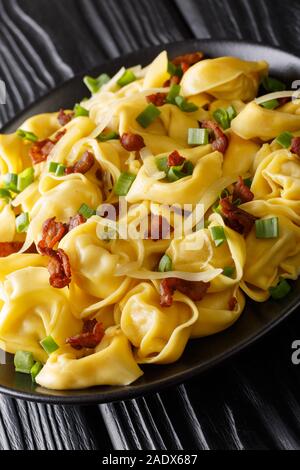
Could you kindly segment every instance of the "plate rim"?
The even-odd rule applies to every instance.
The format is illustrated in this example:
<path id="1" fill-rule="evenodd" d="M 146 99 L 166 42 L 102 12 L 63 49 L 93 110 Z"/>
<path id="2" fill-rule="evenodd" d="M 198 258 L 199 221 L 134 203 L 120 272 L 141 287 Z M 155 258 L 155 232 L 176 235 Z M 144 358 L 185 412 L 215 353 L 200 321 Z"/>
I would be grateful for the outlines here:
<path id="1" fill-rule="evenodd" d="M 295 298 L 293 304 L 282 309 L 283 313 L 268 324 L 262 327 L 260 331 L 253 336 L 234 346 L 230 349 L 201 364 L 191 366 L 185 370 L 147 384 L 138 384 L 132 389 L 124 385 L 122 389 L 107 391 L 103 394 L 101 390 L 93 391 L 93 387 L 79 390 L 66 390 L 67 395 L 55 395 L 55 390 L 50 390 L 48 395 L 35 391 L 30 392 L 20 390 L 0 384 L 0 393 L 13 398 L 39 403 L 66 405 L 77 405 L 100 404 L 133 399 L 143 395 L 147 395 L 152 392 L 159 392 L 168 388 L 174 386 L 210 370 L 238 354 L 259 340 L 285 320 L 296 310 L 300 303 L 300 299 Z M 121 60 L 125 63 L 138 54 L 149 53 L 153 50 L 153 55 L 158 51 L 175 47 L 190 46 L 198 44 L 200 48 L 205 48 L 206 44 L 232 45 L 241 47 L 245 46 L 270 49 L 285 53 L 299 61 L 300 57 L 295 52 L 291 52 L 281 47 L 247 40 L 200 38 L 194 38 L 145 47 L 116 57 L 112 59 L 101 61 L 98 65 L 79 73 L 55 86 L 32 102 L 21 111 L 17 113 L 1 127 L 0 133 L 4 132 L 26 113 L 30 113 L 30 110 L 41 103 L 55 92 L 82 78 L 85 74 L 90 74 L 101 67 L 113 66 Z M 80 395 L 71 394 L 78 391 Z"/>

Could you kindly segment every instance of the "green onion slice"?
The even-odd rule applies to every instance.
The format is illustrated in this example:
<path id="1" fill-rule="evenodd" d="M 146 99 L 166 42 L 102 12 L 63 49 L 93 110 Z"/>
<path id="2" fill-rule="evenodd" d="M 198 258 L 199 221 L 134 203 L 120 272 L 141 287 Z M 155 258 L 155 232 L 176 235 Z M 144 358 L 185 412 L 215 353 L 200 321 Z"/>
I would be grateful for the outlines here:
<path id="1" fill-rule="evenodd" d="M 230 126 L 230 122 L 228 114 L 226 110 L 222 108 L 219 108 L 213 112 L 213 116 L 216 122 L 221 125 L 221 127 L 225 130 L 229 128 Z"/>
<path id="2" fill-rule="evenodd" d="M 208 129 L 194 128 L 189 128 L 188 131 L 188 144 L 191 145 L 207 145 L 209 142 L 209 134 Z"/>
<path id="3" fill-rule="evenodd" d="M 135 81 L 136 81 L 137 78 L 134 73 L 130 70 L 126 70 L 122 76 L 117 82 L 117 84 L 121 87 L 123 87 Z"/>
<path id="4" fill-rule="evenodd" d="M 121 173 L 121 174 L 114 187 L 114 191 L 116 195 L 121 196 L 126 196 L 128 193 L 136 177 L 136 175 L 126 172 Z"/>
<path id="5" fill-rule="evenodd" d="M 40 362 L 36 362 L 31 369 L 30 372 L 32 380 L 34 383 L 37 376 L 41 371 L 43 368 L 43 364 Z"/>
<path id="6" fill-rule="evenodd" d="M 56 351 L 59 347 L 57 343 L 55 341 L 52 336 L 49 336 L 40 341 L 40 344 L 42 347 L 46 352 L 49 355 Z"/>
<path id="7" fill-rule="evenodd" d="M 109 75 L 105 74 L 101 74 L 101 75 L 95 78 L 94 78 L 90 76 L 85 76 L 83 80 L 85 84 L 89 90 L 92 94 L 96 93 L 101 89 L 103 85 L 109 82 L 111 78 Z"/>
<path id="8" fill-rule="evenodd" d="M 0 188 L 0 198 L 3 199 L 9 200 L 12 197 L 10 192 L 9 190 L 4 188 Z"/>
<path id="9" fill-rule="evenodd" d="M 237 114 L 236 110 L 233 105 L 230 105 L 227 109 L 227 111 L 226 109 L 230 122 L 237 116 Z"/>
<path id="10" fill-rule="evenodd" d="M 227 266 L 225 267 L 224 268 L 222 274 L 227 277 L 232 277 L 234 273 L 235 269 L 233 268 L 235 267 Z"/>
<path id="11" fill-rule="evenodd" d="M 166 99 L 168 103 L 175 104 L 177 104 L 176 103 L 175 99 L 180 95 L 181 87 L 181 86 L 177 84 L 173 84 L 168 94 Z"/>
<path id="12" fill-rule="evenodd" d="M 192 175 L 194 169 L 194 165 L 189 161 L 185 161 L 182 165 L 169 167 L 169 170 L 167 174 L 167 177 L 170 182 L 178 181 L 178 180 L 188 176 Z"/>
<path id="13" fill-rule="evenodd" d="M 26 131 L 22 129 L 18 129 L 16 133 L 17 135 L 18 136 L 23 139 L 31 142 L 35 142 L 39 139 L 38 138 L 34 133 L 27 131 Z"/>
<path id="14" fill-rule="evenodd" d="M 87 219 L 91 218 L 92 216 L 96 215 L 96 211 L 88 206 L 87 204 L 82 204 L 78 211 L 78 213 L 82 215 Z"/>
<path id="15" fill-rule="evenodd" d="M 269 92 L 273 92 L 282 91 L 286 89 L 286 85 L 284 83 L 277 79 L 268 76 L 263 79 L 262 84 L 265 90 Z"/>
<path id="16" fill-rule="evenodd" d="M 245 185 L 249 188 L 251 187 L 252 183 L 252 178 L 245 178 L 243 181 Z"/>
<path id="17" fill-rule="evenodd" d="M 270 110 L 274 109 L 279 106 L 279 101 L 277 99 L 273 99 L 262 103 L 260 103 L 260 107 L 261 106 L 265 108 Z"/>
<path id="18" fill-rule="evenodd" d="M 103 132 L 97 136 L 97 140 L 101 142 L 105 142 L 111 140 L 116 140 L 120 138 L 119 134 L 117 132 L 111 131 L 109 132 Z"/>
<path id="19" fill-rule="evenodd" d="M 273 217 L 265 219 L 260 219 L 255 221 L 256 234 L 256 238 L 261 239 L 266 239 L 277 238 L 279 235 L 279 226 L 278 217 Z"/>
<path id="20" fill-rule="evenodd" d="M 29 374 L 35 362 L 34 359 L 33 354 L 30 352 L 20 350 L 15 353 L 14 360 L 15 370 L 22 373 Z"/>
<path id="21" fill-rule="evenodd" d="M 285 148 L 289 148 L 291 146 L 293 135 L 289 132 L 287 131 L 282 133 L 276 138 L 276 142 Z"/>
<path id="22" fill-rule="evenodd" d="M 174 65 L 173 63 L 169 61 L 168 63 L 168 67 L 167 69 L 168 73 L 172 76 L 178 76 L 180 79 L 183 75 L 182 67 Z"/>
<path id="23" fill-rule="evenodd" d="M 221 246 L 226 239 L 226 235 L 223 227 L 221 226 L 212 226 L 214 227 L 210 227 L 211 234 L 216 246 L 217 247 Z"/>
<path id="24" fill-rule="evenodd" d="M 141 114 L 137 116 L 136 121 L 144 128 L 146 128 L 156 120 L 161 113 L 161 112 L 156 106 L 151 103 L 146 108 Z"/>
<path id="25" fill-rule="evenodd" d="M 55 174 L 57 176 L 63 176 L 65 174 L 66 166 L 65 166 L 61 164 L 59 164 L 56 169 Z"/>
<path id="26" fill-rule="evenodd" d="M 26 169 L 18 175 L 18 179 L 17 188 L 18 192 L 22 192 L 25 189 L 31 184 L 33 183 L 34 179 L 34 168 L 32 167 L 30 167 Z"/>
<path id="27" fill-rule="evenodd" d="M 276 300 L 284 298 L 291 290 L 291 286 L 290 285 L 286 280 L 287 279 L 281 279 L 277 285 L 278 286 L 272 287 L 270 287 L 269 290 L 271 297 Z"/>
<path id="28" fill-rule="evenodd" d="M 22 213 L 17 217 L 16 218 L 16 229 L 17 233 L 22 233 L 27 231 L 30 222 L 29 219 L 29 214 L 27 213 Z"/>
<path id="29" fill-rule="evenodd" d="M 167 272 L 172 271 L 172 261 L 170 257 L 166 254 L 164 254 L 159 263 L 158 270 L 160 272 Z"/>
<path id="30" fill-rule="evenodd" d="M 18 192 L 18 187 L 17 189 L 18 183 L 18 175 L 13 173 L 8 173 L 3 176 L 3 184 L 4 188 L 14 192 Z"/>
<path id="31" fill-rule="evenodd" d="M 87 116 L 88 118 L 89 114 L 89 111 L 85 108 L 80 105 L 81 104 L 76 104 L 74 107 L 74 117 Z"/>
<path id="32" fill-rule="evenodd" d="M 59 163 L 55 162 L 50 162 L 49 164 L 48 171 L 51 173 L 55 173 L 59 165 Z"/>
<path id="33" fill-rule="evenodd" d="M 164 171 L 166 174 L 166 176 L 168 172 L 170 167 L 168 165 L 168 157 L 163 157 L 159 158 L 156 158 L 155 162 L 157 167 L 159 171 Z"/>
<path id="34" fill-rule="evenodd" d="M 200 108 L 193 103 L 186 100 L 187 99 L 181 96 L 177 96 L 175 99 L 175 102 L 181 111 L 189 113 L 190 112 L 194 112 L 198 110 Z"/>

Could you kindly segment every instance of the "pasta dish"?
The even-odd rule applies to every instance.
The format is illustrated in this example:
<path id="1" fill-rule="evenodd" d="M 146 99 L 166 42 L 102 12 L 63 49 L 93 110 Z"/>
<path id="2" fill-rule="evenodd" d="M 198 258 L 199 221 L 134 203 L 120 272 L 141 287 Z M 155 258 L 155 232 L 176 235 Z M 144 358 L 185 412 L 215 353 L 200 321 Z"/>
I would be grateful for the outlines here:
<path id="1" fill-rule="evenodd" d="M 150 65 L 122 69 L 114 76 L 84 77 L 90 95 L 72 108 L 30 117 L 14 134 L 0 135 L 0 348 L 14 355 L 15 372 L 29 374 L 39 386 L 55 390 L 80 389 L 98 385 L 129 385 L 145 373 L 144 364 L 168 364 L 180 359 L 189 340 L 214 334 L 231 326 L 243 312 L 246 297 L 260 303 L 272 298 L 277 303 L 289 293 L 300 268 L 300 101 L 279 79 L 270 77 L 266 61 L 247 61 L 232 57 L 206 58 L 200 51 L 171 59 L 164 50 Z"/>

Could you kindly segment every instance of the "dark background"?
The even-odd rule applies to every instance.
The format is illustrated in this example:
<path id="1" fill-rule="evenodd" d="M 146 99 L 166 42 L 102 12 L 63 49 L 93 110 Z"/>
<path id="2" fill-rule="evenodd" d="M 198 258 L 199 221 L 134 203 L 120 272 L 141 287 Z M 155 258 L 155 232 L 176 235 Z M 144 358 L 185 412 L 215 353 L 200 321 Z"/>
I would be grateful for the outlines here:
<path id="1" fill-rule="evenodd" d="M 0 395 L 0 449 L 192 449 L 300 449 L 300 366 L 293 366 L 291 360 L 291 343 L 300 337 L 299 311 L 295 313 L 264 339 L 225 364 L 191 381 L 163 392 L 127 402 L 87 407 L 65 407 L 28 403 Z M 278 46 L 300 55 L 300 2 L 295 0 L 158 0 L 0 0 L 0 76 L 8 85 L 8 104 L 0 107 L 0 126 L 36 99 L 75 74 L 84 72 L 106 60 L 143 47 L 192 38 L 210 38 L 245 39 Z"/>

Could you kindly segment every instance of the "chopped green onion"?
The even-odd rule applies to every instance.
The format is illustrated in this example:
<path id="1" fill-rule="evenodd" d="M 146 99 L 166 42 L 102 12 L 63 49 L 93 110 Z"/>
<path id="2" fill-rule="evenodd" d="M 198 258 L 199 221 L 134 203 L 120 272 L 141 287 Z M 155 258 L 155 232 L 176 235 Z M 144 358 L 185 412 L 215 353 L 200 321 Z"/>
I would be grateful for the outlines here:
<path id="1" fill-rule="evenodd" d="M 168 63 L 168 67 L 167 69 L 168 73 L 172 76 L 179 76 L 177 77 L 181 78 L 183 74 L 182 68 L 179 66 L 174 65 L 173 63 L 169 61 Z"/>
<path id="2" fill-rule="evenodd" d="M 65 166 L 61 164 L 59 164 L 56 169 L 55 174 L 57 176 L 63 176 L 65 174 L 66 166 Z"/>
<path id="3" fill-rule="evenodd" d="M 245 178 L 243 181 L 245 185 L 249 188 L 251 187 L 252 183 L 252 179 L 250 178 Z"/>
<path id="4" fill-rule="evenodd" d="M 57 343 L 55 341 L 52 336 L 49 336 L 40 341 L 40 344 L 42 347 L 46 352 L 49 355 L 56 351 L 59 347 Z"/>
<path id="5" fill-rule="evenodd" d="M 146 108 L 141 114 L 137 116 L 136 121 L 144 128 L 146 128 L 156 120 L 161 113 L 161 112 L 155 105 L 151 104 L 149 104 Z"/>
<path id="6" fill-rule="evenodd" d="M 19 174 L 18 177 L 17 189 L 20 193 L 21 192 L 31 184 L 34 180 L 34 169 L 33 167 L 29 167 Z"/>
<path id="7" fill-rule="evenodd" d="M 43 364 L 40 362 L 36 362 L 31 369 L 30 372 L 32 380 L 34 383 L 37 376 L 41 371 L 43 368 Z"/>
<path id="8" fill-rule="evenodd" d="M 125 172 L 121 173 L 121 174 L 114 187 L 114 191 L 116 195 L 121 196 L 126 196 L 128 193 L 136 177 L 136 175 L 129 173 Z"/>
<path id="9" fill-rule="evenodd" d="M 112 131 L 104 133 L 105 132 L 103 132 L 97 136 L 97 140 L 101 142 L 106 142 L 106 141 L 119 139 L 120 137 L 118 133 L 113 131 Z"/>
<path id="10" fill-rule="evenodd" d="M 11 194 L 9 190 L 8 189 L 0 188 L 0 198 L 3 199 L 11 199 Z"/>
<path id="11" fill-rule="evenodd" d="M 226 239 L 226 235 L 223 227 L 221 226 L 214 226 L 210 228 L 211 234 L 216 246 L 217 247 L 221 246 Z"/>
<path id="12" fill-rule="evenodd" d="M 38 138 L 34 133 L 27 131 L 26 131 L 22 129 L 18 129 L 16 133 L 17 135 L 18 136 L 25 140 L 32 142 L 36 142 L 38 139 Z"/>
<path id="13" fill-rule="evenodd" d="M 221 205 L 219 203 L 219 199 L 212 207 L 213 212 L 220 214 L 221 214 L 222 210 Z"/>
<path id="14" fill-rule="evenodd" d="M 81 104 L 76 104 L 74 107 L 74 117 L 87 116 L 89 116 L 89 111 L 85 108 L 80 105 Z"/>
<path id="15" fill-rule="evenodd" d="M 190 112 L 194 112 L 198 110 L 200 108 L 193 103 L 187 101 L 186 98 L 185 98 L 181 96 L 177 96 L 175 99 L 176 106 L 177 105 L 180 109 L 181 111 L 189 113 Z"/>
<path id="16" fill-rule="evenodd" d="M 256 234 L 256 238 L 260 239 L 263 238 L 268 239 L 273 238 L 277 238 L 279 235 L 279 228 L 278 217 L 270 217 L 272 218 L 264 219 L 260 219 L 255 221 Z"/>
<path id="17" fill-rule="evenodd" d="M 21 233 L 26 232 L 30 222 L 29 219 L 29 214 L 27 213 L 22 213 L 17 217 L 16 218 L 16 229 L 18 233 Z"/>
<path id="18" fill-rule="evenodd" d="M 208 129 L 193 128 L 189 128 L 188 131 L 188 144 L 191 145 L 207 145 L 209 142 L 209 134 Z"/>
<path id="19" fill-rule="evenodd" d="M 160 272 L 167 272 L 172 271 L 172 261 L 170 257 L 166 254 L 161 258 L 161 259 L 159 263 L 158 270 Z"/>
<path id="20" fill-rule="evenodd" d="M 157 167 L 159 171 L 163 171 L 167 174 L 169 170 L 168 161 L 168 157 L 162 157 L 160 158 L 156 158 L 155 162 Z"/>
<path id="21" fill-rule="evenodd" d="M 237 114 L 236 110 L 233 105 L 230 105 L 227 109 L 227 111 L 226 109 L 230 122 L 237 116 Z"/>
<path id="22" fill-rule="evenodd" d="M 230 122 L 228 114 L 226 110 L 222 108 L 220 108 L 213 112 L 213 116 L 217 123 L 221 125 L 221 127 L 225 130 L 229 128 L 230 126 Z"/>
<path id="23" fill-rule="evenodd" d="M 177 84 L 173 84 L 168 94 L 166 99 L 168 103 L 175 104 L 176 104 L 175 100 L 177 96 L 179 96 L 181 90 L 181 86 Z"/>
<path id="24" fill-rule="evenodd" d="M 14 192 L 18 192 L 17 185 L 18 187 L 18 175 L 13 173 L 8 173 L 3 176 L 3 182 L 4 188 Z"/>
<path id="25" fill-rule="evenodd" d="M 97 93 L 102 87 L 102 86 L 110 81 L 110 76 L 106 74 L 102 74 L 98 77 L 94 78 L 90 76 L 85 76 L 83 80 L 85 84 L 89 90 L 92 94 Z"/>
<path id="26" fill-rule="evenodd" d="M 279 106 L 279 101 L 277 99 L 273 99 L 262 103 L 260 103 L 260 107 L 261 106 L 265 108 L 270 110 L 274 109 Z"/>
<path id="27" fill-rule="evenodd" d="M 281 146 L 285 148 L 289 148 L 291 145 L 292 140 L 293 136 L 290 132 L 283 132 L 276 138 L 276 142 L 281 145 Z"/>
<path id="28" fill-rule="evenodd" d="M 30 372 L 35 363 L 33 355 L 31 352 L 23 351 L 20 350 L 15 353 L 14 360 L 15 369 L 16 371 L 21 373 L 30 374 Z"/>
<path id="29" fill-rule="evenodd" d="M 122 76 L 117 82 L 117 84 L 121 87 L 123 87 L 131 83 L 137 79 L 134 73 L 130 70 L 126 70 Z"/>
<path id="30" fill-rule="evenodd" d="M 51 173 L 55 173 L 59 165 L 59 163 L 55 162 L 50 162 L 49 164 L 48 171 Z"/>
<path id="31" fill-rule="evenodd" d="M 96 211 L 88 206 L 87 204 L 82 204 L 78 211 L 79 214 L 84 215 L 82 216 L 86 218 L 84 219 L 88 219 L 93 216 L 96 215 Z"/>
<path id="32" fill-rule="evenodd" d="M 182 165 L 169 167 L 169 170 L 167 174 L 167 177 L 170 182 L 178 181 L 178 180 L 183 178 L 192 174 L 194 169 L 193 163 L 189 161 L 185 161 Z"/>
<path id="33" fill-rule="evenodd" d="M 268 76 L 263 79 L 262 84 L 265 90 L 269 92 L 273 92 L 282 91 L 286 89 L 286 85 L 284 83 L 277 79 Z"/>
<path id="34" fill-rule="evenodd" d="M 291 286 L 290 285 L 286 280 L 287 279 L 281 279 L 279 283 L 278 283 L 276 287 L 270 287 L 269 290 L 271 297 L 276 300 L 284 298 L 291 290 Z"/>
<path id="35" fill-rule="evenodd" d="M 234 273 L 234 268 L 230 266 L 225 266 L 227 267 L 224 267 L 222 274 L 227 277 L 232 277 Z"/>

